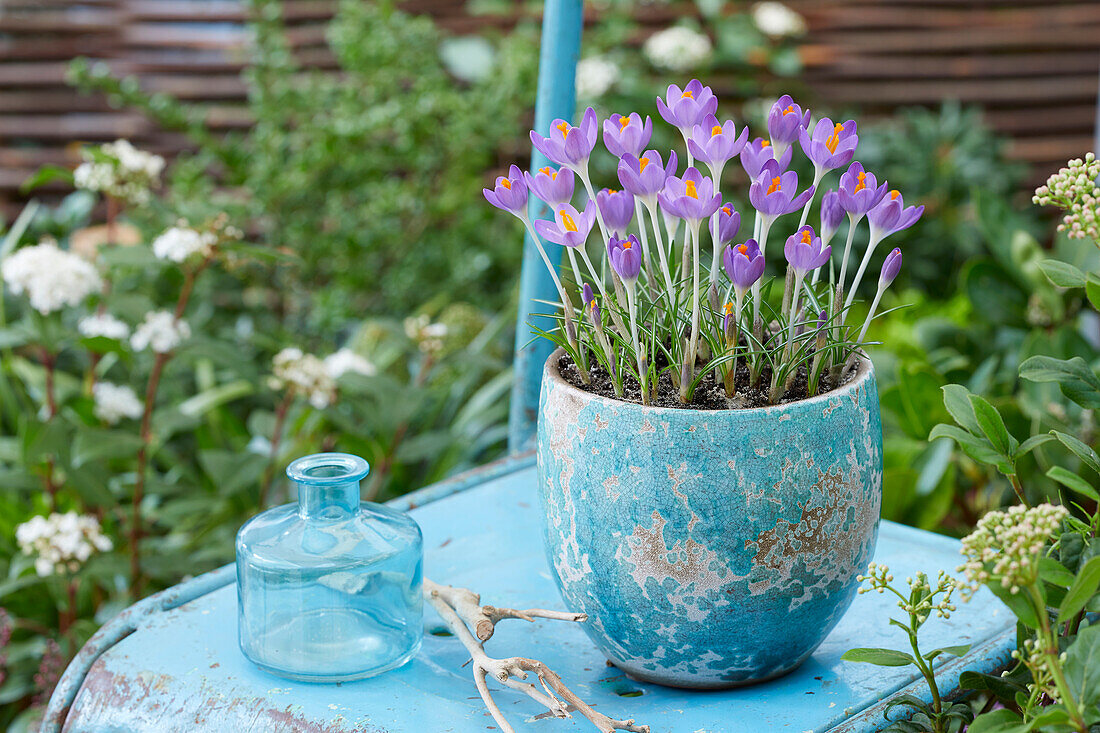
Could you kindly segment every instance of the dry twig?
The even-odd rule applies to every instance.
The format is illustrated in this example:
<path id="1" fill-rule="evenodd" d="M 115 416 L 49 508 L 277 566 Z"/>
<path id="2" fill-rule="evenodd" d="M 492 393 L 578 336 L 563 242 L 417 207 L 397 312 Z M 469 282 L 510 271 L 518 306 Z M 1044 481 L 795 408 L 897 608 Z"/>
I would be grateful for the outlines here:
<path id="1" fill-rule="evenodd" d="M 424 594 L 427 601 L 433 606 L 449 629 L 471 654 L 474 682 L 490 713 L 504 733 L 515 733 L 489 692 L 486 678 L 490 675 L 503 685 L 526 694 L 559 718 L 569 718 L 571 710 L 578 711 L 602 733 L 612 733 L 617 730 L 632 733 L 649 733 L 649 726 L 635 724 L 634 719 L 620 720 L 613 719 L 593 709 L 566 686 L 558 675 L 538 660 L 521 657 L 499 659 L 487 656 L 482 643 L 492 637 L 497 621 L 513 618 L 531 621 L 538 618 L 584 622 L 588 617 L 584 614 L 538 609 L 520 610 L 481 605 L 479 595 L 467 589 L 440 585 L 424 579 Z M 535 673 L 540 685 L 525 682 L 529 673 Z"/>

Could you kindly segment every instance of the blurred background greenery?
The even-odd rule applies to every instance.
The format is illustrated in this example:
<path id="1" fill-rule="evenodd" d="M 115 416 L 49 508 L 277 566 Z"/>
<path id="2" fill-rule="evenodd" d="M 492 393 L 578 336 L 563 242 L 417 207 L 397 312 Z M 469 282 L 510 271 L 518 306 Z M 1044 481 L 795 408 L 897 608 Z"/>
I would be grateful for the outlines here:
<path id="1" fill-rule="evenodd" d="M 7 224 L 6 251 L 52 237 L 68 248 L 99 236 L 99 256 L 113 274 L 109 310 L 133 324 L 150 308 L 171 306 L 181 285 L 181 270 L 157 264 L 148 243 L 180 218 L 196 224 L 225 213 L 246 241 L 199 278 L 187 316 L 195 335 L 168 365 L 156 402 L 153 452 L 141 513 L 146 522 L 142 571 L 150 591 L 233 560 L 233 535 L 271 483 L 270 502 L 286 497 L 281 471 L 290 458 L 322 449 L 363 454 L 375 469 L 366 491 L 375 499 L 391 498 L 504 454 L 521 229 L 484 204 L 480 190 L 510 163 L 526 161 L 537 65 L 537 13 L 505 25 L 489 21 L 509 7 L 480 2 L 483 32 L 455 37 L 387 2 L 342 1 L 325 34 L 339 74 L 304 67 L 292 51 L 277 0 L 253 2 L 252 51 L 243 74 L 251 125 L 226 135 L 210 126 L 206 108 L 153 92 L 103 63 L 76 59 L 68 70 L 70 84 L 119 108 L 136 110 L 188 140 L 149 205 L 125 207 L 120 218 L 136 244 L 126 248 L 93 233 L 106 215 L 102 200 L 80 190 Z M 1082 311 L 1081 296 L 1052 286 L 1037 268 L 1051 248 L 1063 259 L 1095 271 L 1093 247 L 1063 240 L 1030 204 L 1023 167 L 1005 158 L 1005 143 L 984 126 L 981 112 L 947 102 L 935 107 L 910 109 L 862 128 L 858 159 L 927 210 L 920 222 L 893 241 L 905 251 L 905 271 L 885 306 L 901 306 L 873 325 L 886 435 L 885 518 L 960 536 L 984 513 L 1011 500 L 1011 487 L 989 467 L 973 462 L 947 441 L 927 442 L 932 426 L 947 421 L 939 387 L 958 382 L 993 401 L 1018 434 L 1060 428 L 1096 444 L 1092 413 L 1069 402 L 1054 385 L 1020 382 L 1016 367 L 1031 354 L 1093 359 L 1098 323 Z M 41 321 L 20 297 L 4 291 L 0 306 L 0 600 L 2 723 L 31 729 L 58 672 L 56 658 L 72 654 L 102 622 L 131 601 L 126 531 L 134 482 L 133 439 L 96 422 L 83 380 L 90 373 L 143 387 L 152 360 L 118 344 L 104 360 L 90 361 L 68 315 L 58 320 L 63 345 L 55 366 L 60 412 L 43 421 L 47 376 L 38 352 Z M 727 90 L 719 110 L 760 132 L 768 98 L 789 91 L 819 116 L 861 112 L 819 105 L 813 86 L 801 83 L 803 18 L 782 6 L 767 13 L 712 0 L 653 35 L 643 35 L 636 4 L 620 0 L 599 6 L 587 32 L 577 81 L 579 102 L 601 112 L 636 110 L 656 116 L 652 98 L 670 82 L 719 77 Z M 95 515 L 116 547 L 83 565 L 76 594 L 56 576 L 39 577 L 14 540 L 16 526 L 52 509 L 42 481 L 47 471 L 61 483 L 55 508 Z M 272 357 L 287 345 L 324 355 L 345 346 L 370 362 L 375 373 L 341 376 L 335 400 L 321 408 L 271 385 Z M 1038 449 L 1022 483 L 1037 497 L 1058 492 L 1044 472 L 1051 464 L 1076 465 L 1063 450 Z M 27 185 L 68 185 L 68 171 L 47 167 Z M 652 147 L 673 147 L 672 134 L 658 123 Z M 611 160 L 602 157 L 593 178 L 610 181 Z M 727 186 L 745 183 L 732 165 Z"/>

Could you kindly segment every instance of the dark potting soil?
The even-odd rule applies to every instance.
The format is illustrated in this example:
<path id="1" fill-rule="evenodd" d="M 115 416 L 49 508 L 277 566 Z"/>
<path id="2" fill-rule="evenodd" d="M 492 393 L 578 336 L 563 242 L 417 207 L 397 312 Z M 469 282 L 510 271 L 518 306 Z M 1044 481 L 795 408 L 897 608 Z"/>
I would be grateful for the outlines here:
<path id="1" fill-rule="evenodd" d="M 674 408 L 715 410 L 726 409 L 745 409 L 769 406 L 768 396 L 772 371 L 765 365 L 756 387 L 751 386 L 749 370 L 743 359 L 739 359 L 735 381 L 736 395 L 733 399 L 727 398 L 723 384 L 715 379 L 713 369 L 705 375 L 697 387 L 690 403 L 685 404 L 680 401 L 679 392 L 671 380 L 668 370 L 660 371 L 667 364 L 659 364 L 659 377 L 656 399 L 650 402 L 651 406 Z M 638 381 L 628 376 L 624 381 L 624 394 L 620 397 L 615 395 L 614 386 L 609 374 L 594 358 L 590 359 L 589 383 L 584 385 L 574 360 L 567 354 L 563 354 L 558 361 L 559 372 L 564 379 L 576 388 L 608 398 L 641 404 L 641 392 Z M 808 375 L 806 367 L 802 366 L 790 388 L 776 404 L 785 404 L 807 399 Z M 856 365 L 845 371 L 836 383 L 831 381 L 827 373 L 821 374 L 817 395 L 824 394 L 850 381 L 858 370 Z"/>

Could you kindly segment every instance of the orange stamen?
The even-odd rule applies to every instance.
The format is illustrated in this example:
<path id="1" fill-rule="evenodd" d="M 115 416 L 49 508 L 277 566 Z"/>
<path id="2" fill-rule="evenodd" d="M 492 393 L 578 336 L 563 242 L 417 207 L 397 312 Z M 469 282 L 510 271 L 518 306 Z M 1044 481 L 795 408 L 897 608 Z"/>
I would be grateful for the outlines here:
<path id="1" fill-rule="evenodd" d="M 641 158 L 639 161 L 639 172 L 643 172 L 650 161 L 648 158 Z"/>
<path id="2" fill-rule="evenodd" d="M 857 185 L 854 189 L 854 192 L 858 192 L 863 190 L 867 187 L 865 183 L 866 173 L 861 171 L 857 176 Z"/>
<path id="3" fill-rule="evenodd" d="M 626 126 L 628 126 L 630 122 L 630 118 L 626 116 L 620 116 L 619 125 L 620 123 L 620 131 L 624 130 Z"/>
<path id="4" fill-rule="evenodd" d="M 747 256 L 747 244 L 742 244 L 738 246 L 737 250 L 743 255 Z"/>
<path id="5" fill-rule="evenodd" d="M 696 184 L 691 180 L 685 182 L 685 195 L 698 200 L 698 194 L 696 188 Z"/>
<path id="6" fill-rule="evenodd" d="M 732 211 L 731 207 L 727 205 L 722 208 L 722 212 L 726 214 L 727 216 L 732 215 Z"/>
<path id="7" fill-rule="evenodd" d="M 837 147 L 839 142 L 839 133 L 843 131 L 843 124 L 837 123 L 835 126 L 833 134 L 826 140 L 826 146 L 831 153 L 835 153 Z"/>
<path id="8" fill-rule="evenodd" d="M 890 196 L 891 200 L 895 200 L 900 196 L 900 192 L 896 189 L 890 191 Z"/>
<path id="9" fill-rule="evenodd" d="M 782 190 L 781 185 L 781 177 L 777 176 L 772 179 L 772 182 L 766 194 L 771 194 Z"/>
<path id="10" fill-rule="evenodd" d="M 618 193 L 618 190 L 612 189 L 607 189 L 607 193 L 610 195 L 614 195 Z"/>
<path id="11" fill-rule="evenodd" d="M 802 232 L 802 243 L 807 244 L 811 244 L 812 240 L 810 230 L 807 229 Z"/>
<path id="12" fill-rule="evenodd" d="M 632 242 L 628 239 L 626 240 L 625 240 L 621 243 L 623 248 L 626 249 L 631 249 L 632 247 Z"/>
<path id="13" fill-rule="evenodd" d="M 693 92 L 689 91 L 685 91 L 682 95 L 682 98 L 694 98 L 693 96 Z"/>
<path id="14" fill-rule="evenodd" d="M 563 210 L 558 213 L 561 218 L 563 227 L 566 231 L 575 232 L 579 231 L 573 218 Z"/>
<path id="15" fill-rule="evenodd" d="M 770 145 L 770 141 L 768 140 L 762 140 L 761 144 L 761 148 L 762 150 Z"/>
<path id="16" fill-rule="evenodd" d="M 790 105 L 781 113 L 785 116 L 787 114 L 791 114 L 795 113 L 795 110 L 794 105 Z"/>
<path id="17" fill-rule="evenodd" d="M 723 129 L 721 126 L 716 125 L 712 127 L 711 133 L 712 137 L 723 133 Z"/>
<path id="18" fill-rule="evenodd" d="M 562 132 L 563 138 L 567 137 L 567 134 L 570 128 L 568 124 L 569 123 L 563 122 L 556 127 Z"/>
<path id="19" fill-rule="evenodd" d="M 724 312 L 727 314 L 732 314 L 733 310 L 734 304 L 728 301 L 724 306 Z"/>
<path id="20" fill-rule="evenodd" d="M 507 178 L 501 177 L 498 184 L 503 186 L 507 189 L 511 190 L 512 186 L 511 183 Z"/>

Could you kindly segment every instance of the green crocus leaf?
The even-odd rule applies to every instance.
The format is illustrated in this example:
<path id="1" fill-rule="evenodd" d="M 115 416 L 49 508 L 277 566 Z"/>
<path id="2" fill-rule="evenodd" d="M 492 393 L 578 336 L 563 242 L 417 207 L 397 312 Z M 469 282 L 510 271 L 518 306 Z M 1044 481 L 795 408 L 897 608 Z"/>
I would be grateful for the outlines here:
<path id="1" fill-rule="evenodd" d="M 1100 557 L 1093 557 L 1082 565 L 1059 608 L 1058 623 L 1064 623 L 1081 611 L 1096 592 L 1100 584 Z"/>
<path id="2" fill-rule="evenodd" d="M 880 666 L 899 667 L 916 663 L 914 659 L 910 654 L 895 650 L 880 648 L 855 648 L 849 650 L 842 655 L 842 659 L 846 661 L 872 664 Z"/>
<path id="3" fill-rule="evenodd" d="M 1033 356 L 1022 363 L 1019 370 L 1020 377 L 1035 382 L 1051 382 L 1058 383 L 1063 393 L 1074 402 L 1087 409 L 1100 408 L 1100 379 L 1080 356 L 1067 360 L 1060 360 L 1045 356 Z"/>

